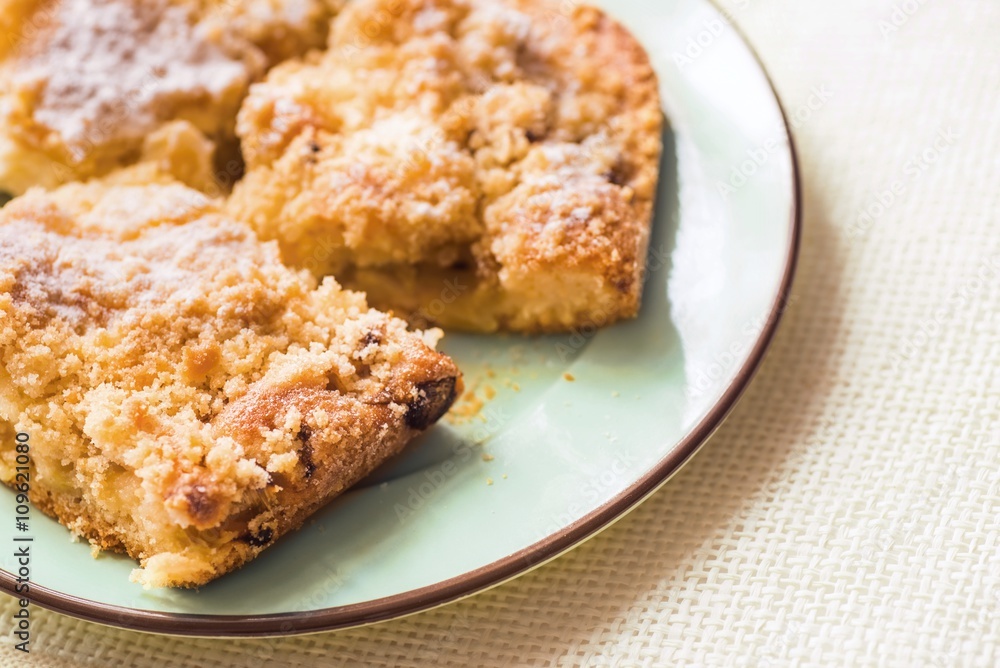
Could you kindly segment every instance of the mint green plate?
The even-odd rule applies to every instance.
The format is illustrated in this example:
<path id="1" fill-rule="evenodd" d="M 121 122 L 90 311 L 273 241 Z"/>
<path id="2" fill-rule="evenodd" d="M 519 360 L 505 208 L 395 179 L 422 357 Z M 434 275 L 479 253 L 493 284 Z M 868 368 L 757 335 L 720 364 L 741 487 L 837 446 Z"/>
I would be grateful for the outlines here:
<path id="1" fill-rule="evenodd" d="M 202 636 L 294 634 L 364 624 L 436 606 L 496 585 L 564 552 L 613 522 L 668 480 L 720 424 L 750 380 L 772 336 L 790 286 L 796 256 L 799 221 L 798 189 L 794 155 L 782 110 L 757 59 L 728 22 L 705 0 L 619 0 L 605 4 L 648 46 L 660 76 L 667 116 L 670 120 L 644 306 L 640 319 L 603 330 L 540 338 L 449 336 L 442 347 L 457 359 L 471 385 L 497 393 L 470 422 L 440 425 L 370 480 L 331 504 L 298 532 L 283 539 L 247 567 L 197 591 L 146 590 L 128 580 L 135 563 L 117 556 L 92 557 L 87 543 L 72 543 L 69 532 L 37 511 L 32 512 L 31 598 L 39 605 L 101 623 L 154 632 Z M 6 488 L 0 495 L 7 517 L 0 541 L 13 546 L 15 496 Z M 14 549 L 0 549 L 0 588 L 13 592 Z"/>

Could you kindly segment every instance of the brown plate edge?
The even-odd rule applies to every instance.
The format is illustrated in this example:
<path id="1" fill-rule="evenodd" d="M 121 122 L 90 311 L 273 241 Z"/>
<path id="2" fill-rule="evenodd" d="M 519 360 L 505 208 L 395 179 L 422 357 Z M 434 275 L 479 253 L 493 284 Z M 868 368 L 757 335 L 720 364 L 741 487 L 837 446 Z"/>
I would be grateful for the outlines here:
<path id="1" fill-rule="evenodd" d="M 693 457 L 733 410 L 758 370 L 773 340 L 788 300 L 798 263 L 802 228 L 803 200 L 798 157 L 787 114 L 771 78 L 754 48 L 735 24 L 731 24 L 757 62 L 769 85 L 783 119 L 791 159 L 794 197 L 790 220 L 791 232 L 784 275 L 766 324 L 747 360 L 720 400 L 698 425 L 655 467 L 620 495 L 571 525 L 519 552 L 480 568 L 430 586 L 389 597 L 352 605 L 313 611 L 249 616 L 227 615 L 203 615 L 146 611 L 98 603 L 62 593 L 31 583 L 29 602 L 44 608 L 98 624 L 138 631 L 168 635 L 198 637 L 272 637 L 298 635 L 363 626 L 428 610 L 471 596 L 504 583 L 562 555 L 621 518 L 658 490 Z M 0 591 L 17 598 L 14 575 L 0 568 Z"/>

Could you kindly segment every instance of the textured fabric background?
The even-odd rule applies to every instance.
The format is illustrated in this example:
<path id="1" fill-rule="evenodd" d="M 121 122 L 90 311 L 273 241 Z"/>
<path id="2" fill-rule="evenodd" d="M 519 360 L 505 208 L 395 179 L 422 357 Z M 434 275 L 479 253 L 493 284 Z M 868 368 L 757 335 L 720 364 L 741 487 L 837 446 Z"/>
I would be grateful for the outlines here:
<path id="1" fill-rule="evenodd" d="M 731 418 L 690 466 L 636 512 L 578 550 L 510 584 L 447 608 L 370 628 L 273 641 L 178 640 L 107 629 L 35 609 L 32 664 L 43 666 L 306 666 L 351 663 L 404 666 L 430 665 L 979 666 L 1000 666 L 1000 171 L 1000 3 L 988 0 L 732 0 L 726 5 L 762 56 L 790 113 L 824 86 L 832 98 L 795 128 L 804 178 L 805 236 L 795 297 L 764 368 Z M 0 637 L 0 666 L 21 665 L 9 636 Z M 13 606 L 0 600 L 0 635 L 9 633 Z"/>

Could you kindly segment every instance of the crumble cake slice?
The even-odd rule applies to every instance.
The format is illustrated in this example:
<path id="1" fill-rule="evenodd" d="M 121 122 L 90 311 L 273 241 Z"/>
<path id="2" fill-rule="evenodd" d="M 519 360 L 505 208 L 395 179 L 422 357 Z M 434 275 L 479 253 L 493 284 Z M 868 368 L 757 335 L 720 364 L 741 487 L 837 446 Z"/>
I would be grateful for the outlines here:
<path id="1" fill-rule="evenodd" d="M 502 329 L 535 332 L 565 331 L 583 325 L 598 326 L 637 315 L 659 169 L 663 120 L 656 77 L 644 50 L 625 28 L 594 7 L 543 0 L 362 0 L 349 4 L 335 19 L 328 51 L 278 66 L 263 82 L 252 87 L 237 120 L 248 169 L 227 205 L 237 218 L 251 222 L 264 238 L 279 240 L 285 261 L 365 291 L 375 306 L 394 310 L 414 322 L 486 332 Z"/>
<path id="2" fill-rule="evenodd" d="M 234 136 L 236 114 L 251 82 L 260 79 L 271 65 L 325 44 L 330 22 L 342 0 L 48 0 L 0 0 L 0 28 L 7 37 L 0 46 L 0 189 L 16 195 L 33 186 L 54 187 L 62 183 L 102 175 L 143 158 L 143 140 L 169 121 L 183 121 L 218 145 L 222 186 L 231 185 L 242 173 Z"/>
<path id="3" fill-rule="evenodd" d="M 434 350 L 441 331 L 409 332 L 404 322 L 368 308 L 363 295 L 343 290 L 331 277 L 319 283 L 308 272 L 291 270 L 281 264 L 277 244 L 260 242 L 250 228 L 223 215 L 214 200 L 161 176 L 159 183 L 139 184 L 147 176 L 137 172 L 110 183 L 71 184 L 46 193 L 35 189 L 0 209 L 0 433 L 16 429 L 30 434 L 32 446 L 32 502 L 100 549 L 124 552 L 142 564 L 132 577 L 149 586 L 197 587 L 244 564 L 369 473 L 442 417 L 462 389 L 461 377 L 453 361 Z M 0 481 L 12 484 L 16 457 L 12 439 L 4 438 L 0 447 Z"/>

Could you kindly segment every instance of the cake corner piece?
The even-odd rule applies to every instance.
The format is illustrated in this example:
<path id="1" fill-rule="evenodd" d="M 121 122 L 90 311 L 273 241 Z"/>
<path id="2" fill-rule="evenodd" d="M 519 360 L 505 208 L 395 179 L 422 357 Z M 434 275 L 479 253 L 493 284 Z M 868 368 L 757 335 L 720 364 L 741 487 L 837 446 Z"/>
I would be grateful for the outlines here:
<path id="1" fill-rule="evenodd" d="M 0 211 L 0 422 L 32 435 L 32 502 L 98 548 L 126 553 L 141 563 L 132 579 L 154 587 L 199 587 L 245 564 L 367 475 L 442 417 L 462 390 L 461 374 L 451 359 L 432 349 L 440 333 L 409 331 L 405 322 L 369 308 L 363 296 L 284 267 L 274 244 L 260 242 L 249 228 L 222 215 L 216 202 L 181 185 L 92 182 L 25 194 Z M 0 451 L 2 481 L 10 485 L 15 453 L 6 447 Z"/>
<path id="2" fill-rule="evenodd" d="M 253 224 L 262 237 L 279 241 L 286 261 L 365 292 L 376 307 L 392 309 L 413 321 L 478 332 L 554 333 L 601 326 L 636 316 L 639 312 L 662 153 L 663 116 L 658 82 L 647 52 L 626 27 L 595 6 L 521 0 L 357 0 L 335 18 L 330 50 L 306 61 L 287 63 L 253 88 L 240 113 L 237 130 L 247 149 L 248 170 L 229 202 L 230 211 Z M 443 300 L 450 284 L 466 287 Z"/>

